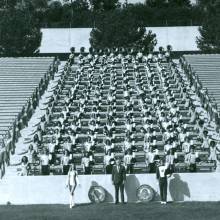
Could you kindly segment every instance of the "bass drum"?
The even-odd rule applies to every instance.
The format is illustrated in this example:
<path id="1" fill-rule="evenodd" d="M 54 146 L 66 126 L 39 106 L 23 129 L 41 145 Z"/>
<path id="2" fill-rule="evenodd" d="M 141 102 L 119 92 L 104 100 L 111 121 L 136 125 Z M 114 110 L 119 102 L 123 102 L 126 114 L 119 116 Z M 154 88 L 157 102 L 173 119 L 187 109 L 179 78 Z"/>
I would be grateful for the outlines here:
<path id="1" fill-rule="evenodd" d="M 100 203 L 104 202 L 106 198 L 106 194 L 104 188 L 100 186 L 91 186 L 89 192 L 88 191 L 88 196 L 91 202 L 94 203 Z"/>
<path id="2" fill-rule="evenodd" d="M 153 200 L 155 195 L 155 193 L 151 186 L 145 184 L 143 185 L 142 185 L 138 188 L 136 193 L 137 197 L 140 202 L 149 202 Z"/>

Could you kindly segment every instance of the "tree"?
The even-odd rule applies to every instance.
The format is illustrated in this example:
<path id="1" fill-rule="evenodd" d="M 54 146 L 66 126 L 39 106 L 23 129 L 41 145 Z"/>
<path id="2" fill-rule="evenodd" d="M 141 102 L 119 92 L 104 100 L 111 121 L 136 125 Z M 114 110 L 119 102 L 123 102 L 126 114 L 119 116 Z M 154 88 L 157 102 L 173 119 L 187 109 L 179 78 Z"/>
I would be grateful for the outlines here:
<path id="1" fill-rule="evenodd" d="M 220 5 L 220 1 L 218 0 L 216 0 L 214 4 L 210 5 L 206 8 L 206 15 L 202 25 L 203 26 L 199 28 L 200 33 L 200 37 L 197 37 L 197 44 L 200 50 L 204 51 L 205 52 L 212 52 L 217 53 L 215 52 L 220 52 Z"/>
<path id="2" fill-rule="evenodd" d="M 138 20 L 135 16 L 131 16 L 130 12 L 126 10 L 120 11 L 122 10 L 117 10 L 113 13 L 106 13 L 101 16 L 104 16 L 100 19 L 98 21 L 95 28 L 93 28 L 90 34 L 90 42 L 93 48 L 102 49 L 106 47 L 112 48 L 115 47 L 140 47 L 147 51 L 149 50 L 149 47 L 154 47 L 156 43 L 155 41 L 156 35 L 152 34 L 152 32 L 145 33 L 145 29 Z"/>
<path id="3" fill-rule="evenodd" d="M 211 4 L 214 4 L 216 0 L 207 0 L 209 1 L 205 0 L 198 0 L 198 5 L 203 7 L 207 6 Z"/>
<path id="4" fill-rule="evenodd" d="M 60 1 L 55 1 L 50 4 L 46 14 L 49 21 L 57 22 L 61 20 L 63 11 L 63 7 Z"/>
<path id="5" fill-rule="evenodd" d="M 136 42 L 135 42 L 134 46 L 137 48 L 141 48 L 144 52 L 145 53 L 152 52 L 157 43 L 156 36 L 156 34 L 152 33 L 152 31 L 151 30 L 147 32 L 146 31 L 144 27 L 144 33 L 142 37 Z"/>
<path id="6" fill-rule="evenodd" d="M 168 6 L 173 7 L 190 7 L 191 5 L 191 1 L 189 0 L 146 0 L 145 4 L 150 7 L 155 7 L 159 8 Z"/>
<path id="7" fill-rule="evenodd" d="M 72 6 L 73 10 L 80 11 L 87 11 L 89 9 L 89 5 L 87 0 L 76 0 L 72 2 Z"/>
<path id="8" fill-rule="evenodd" d="M 103 10 L 106 11 L 113 10 L 117 8 L 120 4 L 119 5 L 119 0 L 89 0 L 90 4 L 91 7 L 93 11 Z"/>
<path id="9" fill-rule="evenodd" d="M 0 8 L 11 8 L 15 7 L 18 2 L 18 0 L 0 0 Z"/>
<path id="10" fill-rule="evenodd" d="M 28 7 L 33 10 L 44 10 L 42 11 L 46 10 L 46 9 L 48 6 L 49 1 L 47 0 L 22 0 L 23 4 L 27 7 Z"/>
<path id="11" fill-rule="evenodd" d="M 168 3 L 169 6 L 174 7 L 191 7 L 191 1 L 189 0 L 169 0 Z"/>
<path id="12" fill-rule="evenodd" d="M 40 45 L 41 39 L 41 34 L 40 29 L 34 18 L 31 14 L 24 10 L 17 9 L 12 7 L 12 8 L 6 10 L 1 14 L 0 27 L 0 42 L 1 54 L 7 56 L 26 56 L 31 55 L 36 52 L 36 51 Z"/>
<path id="13" fill-rule="evenodd" d="M 167 0 L 146 0 L 145 3 L 147 6 L 152 7 L 163 7 L 167 4 Z"/>

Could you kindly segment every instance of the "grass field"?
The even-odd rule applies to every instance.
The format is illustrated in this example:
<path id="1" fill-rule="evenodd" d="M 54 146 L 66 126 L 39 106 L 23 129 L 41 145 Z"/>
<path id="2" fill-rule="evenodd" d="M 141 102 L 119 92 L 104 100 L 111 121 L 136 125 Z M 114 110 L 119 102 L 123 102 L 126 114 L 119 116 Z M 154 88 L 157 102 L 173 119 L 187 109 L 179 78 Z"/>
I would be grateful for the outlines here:
<path id="1" fill-rule="evenodd" d="M 41 205 L 19 206 L 10 205 L 6 206 L 0 206 L 0 220 L 69 220 L 136 220 L 198 220 L 220 220 L 220 203 L 216 202 L 206 202 L 200 203 L 196 202 L 188 203 L 170 203 L 166 205 L 162 205 L 156 201 L 151 203 L 141 204 L 133 204 L 117 205 L 104 203 L 102 204 L 97 204 L 79 205 L 72 209 L 71 209 L 66 205 Z"/>

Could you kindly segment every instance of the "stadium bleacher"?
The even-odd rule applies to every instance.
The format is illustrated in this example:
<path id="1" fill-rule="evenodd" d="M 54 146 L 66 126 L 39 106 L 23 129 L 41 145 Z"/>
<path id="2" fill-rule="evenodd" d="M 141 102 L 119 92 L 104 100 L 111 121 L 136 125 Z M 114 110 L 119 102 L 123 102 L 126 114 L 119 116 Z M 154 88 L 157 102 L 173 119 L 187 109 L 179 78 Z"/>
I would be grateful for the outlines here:
<path id="1" fill-rule="evenodd" d="M 64 174 L 64 167 L 73 162 L 80 174 L 96 174 L 111 173 L 111 168 L 116 157 L 122 157 L 128 173 L 139 173 L 154 172 L 157 161 L 161 158 L 165 158 L 167 164 L 174 172 L 201 172 L 214 171 L 216 167 L 217 150 L 219 138 L 218 133 L 218 115 L 213 116 L 213 110 L 209 108 L 200 93 L 199 86 L 194 84 L 192 75 L 188 73 L 187 55 L 180 60 L 181 65 L 176 64 L 164 53 L 146 56 L 139 52 L 133 52 L 120 50 L 110 51 L 100 52 L 91 52 L 87 54 L 82 53 L 77 56 L 73 53 L 60 73 L 58 83 L 53 89 L 45 108 L 47 112 L 38 124 L 33 139 L 28 140 L 33 149 L 29 149 L 26 154 L 33 166 L 31 175 L 37 175 L 42 174 L 42 163 L 49 168 L 47 174 Z M 13 93 L 10 89 L 9 96 L 16 100 Z M 7 120 L 3 116 L 2 123 L 3 128 Z M 0 113 L 8 117 L 3 108 Z M 11 108 L 10 116 L 16 107 Z M 1 98 L 0 102 L 4 103 L 5 99 Z M 26 93 L 21 91 L 24 96 Z"/>
<path id="2" fill-rule="evenodd" d="M 7 58 L 0 58 L 0 136 L 1 156 L 1 160 L 0 162 L 2 170 L 4 167 L 4 161 L 6 156 L 11 153 L 5 151 L 11 151 L 16 141 L 16 137 L 18 132 L 17 126 L 24 126 L 23 121 L 30 119 L 32 113 L 31 112 L 35 106 L 33 105 L 37 105 L 38 100 L 46 88 L 49 81 L 49 77 L 53 75 L 54 67 L 54 57 L 27 57 L 11 58 L 5 57 Z"/>
<path id="3" fill-rule="evenodd" d="M 195 78 L 198 80 L 194 83 L 200 84 L 201 89 L 206 90 L 204 91 L 203 92 L 203 96 L 206 95 L 210 104 L 210 110 L 218 119 L 220 103 L 219 88 L 220 77 L 219 72 L 220 68 L 219 63 L 220 59 L 220 55 L 218 54 L 199 54 L 197 55 L 184 55 L 182 60 L 182 64 L 184 61 L 185 65 L 185 68 L 187 65 L 188 69 L 187 72 L 188 72 Z"/>

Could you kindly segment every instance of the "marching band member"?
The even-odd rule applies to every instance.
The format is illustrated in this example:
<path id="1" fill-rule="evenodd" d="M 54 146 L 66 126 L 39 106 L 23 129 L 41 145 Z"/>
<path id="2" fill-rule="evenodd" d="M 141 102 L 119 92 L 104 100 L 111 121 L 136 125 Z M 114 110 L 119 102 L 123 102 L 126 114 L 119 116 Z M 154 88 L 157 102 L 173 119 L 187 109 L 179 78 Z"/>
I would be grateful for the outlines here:
<path id="1" fill-rule="evenodd" d="M 166 204 L 167 202 L 167 178 L 171 176 L 171 172 L 170 174 L 169 170 L 167 166 L 165 166 L 165 162 L 164 160 L 160 160 L 160 163 L 156 170 L 156 177 L 158 181 L 159 185 L 161 201 L 161 204 Z"/>
<path id="2" fill-rule="evenodd" d="M 195 152 L 195 146 L 192 145 L 190 148 L 190 153 L 186 154 L 185 157 L 185 162 L 187 165 L 187 169 L 188 167 L 189 172 L 195 172 L 197 171 L 197 167 L 196 162 L 199 162 L 200 160 L 198 156 L 198 154 L 199 153 Z"/>

